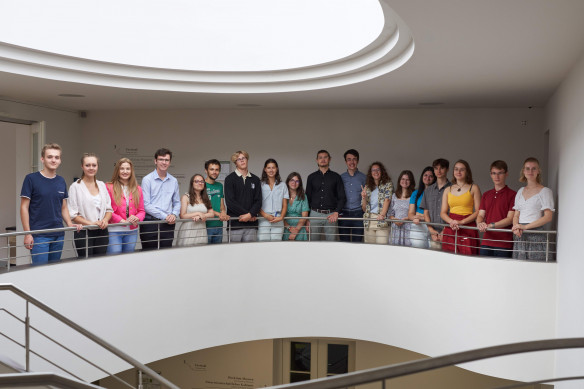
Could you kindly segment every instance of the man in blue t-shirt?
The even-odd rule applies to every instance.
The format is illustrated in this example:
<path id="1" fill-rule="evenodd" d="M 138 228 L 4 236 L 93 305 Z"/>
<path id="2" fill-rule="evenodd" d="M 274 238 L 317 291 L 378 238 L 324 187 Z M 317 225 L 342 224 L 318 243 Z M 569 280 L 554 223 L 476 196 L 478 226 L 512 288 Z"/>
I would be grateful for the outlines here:
<path id="1" fill-rule="evenodd" d="M 63 228 L 63 220 L 68 227 L 77 227 L 78 231 L 83 226 L 72 223 L 68 212 L 67 203 L 68 194 L 65 180 L 55 172 L 61 163 L 61 147 L 53 142 L 44 146 L 41 153 L 41 160 L 43 167 L 42 171 L 29 174 L 25 177 L 21 192 L 21 199 L 20 214 L 24 231 L 30 231 Z M 25 235 L 24 242 L 25 247 L 31 251 L 33 265 L 45 264 L 50 261 L 60 261 L 64 240 L 64 231 Z"/>

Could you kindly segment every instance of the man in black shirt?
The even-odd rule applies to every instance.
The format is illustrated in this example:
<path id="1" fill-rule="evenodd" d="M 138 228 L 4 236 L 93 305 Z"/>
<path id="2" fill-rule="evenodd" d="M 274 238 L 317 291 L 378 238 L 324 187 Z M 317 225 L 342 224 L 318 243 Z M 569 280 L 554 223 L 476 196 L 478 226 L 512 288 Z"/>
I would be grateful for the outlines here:
<path id="1" fill-rule="evenodd" d="M 339 213 L 342 209 L 346 201 L 344 185 L 340 175 L 330 170 L 329 167 L 331 157 L 327 150 L 323 150 L 318 151 L 316 160 L 319 169 L 308 176 L 306 188 L 306 193 L 311 210 L 310 217 L 322 217 L 327 219 L 319 220 L 310 220 L 310 236 L 311 240 L 321 240 L 321 234 L 324 233 L 326 240 L 331 241 L 337 240 L 337 221 Z"/>
<path id="2" fill-rule="evenodd" d="M 239 217 L 239 220 L 231 220 L 230 241 L 237 242 L 256 241 L 258 224 L 257 217 L 262 205 L 261 183 L 259 178 L 248 171 L 248 164 L 249 154 L 244 151 L 237 151 L 232 155 L 231 160 L 236 165 L 236 170 L 227 176 L 224 183 L 225 201 L 227 209 L 227 214 L 231 217 Z"/>

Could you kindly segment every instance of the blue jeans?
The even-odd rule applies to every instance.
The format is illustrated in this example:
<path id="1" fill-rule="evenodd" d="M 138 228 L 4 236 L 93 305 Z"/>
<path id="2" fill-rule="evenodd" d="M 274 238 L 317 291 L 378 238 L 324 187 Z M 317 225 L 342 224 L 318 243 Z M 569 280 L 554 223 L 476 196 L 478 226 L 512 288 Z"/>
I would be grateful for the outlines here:
<path id="1" fill-rule="evenodd" d="M 339 220 L 338 223 L 339 237 L 341 241 L 350 242 L 362 242 L 363 240 L 364 231 L 363 220 Z M 339 217 L 362 218 L 365 213 L 361 210 L 343 210 Z"/>
<path id="2" fill-rule="evenodd" d="M 138 233 L 138 229 L 126 231 L 109 231 L 109 241 L 107 249 L 107 254 L 115 254 L 133 252 L 137 241 Z"/>
<path id="3" fill-rule="evenodd" d="M 512 250 L 510 249 L 505 249 L 498 247 L 491 246 L 481 245 L 479 255 L 482 256 L 500 257 L 507 258 L 511 258 L 512 254 Z"/>
<path id="4" fill-rule="evenodd" d="M 33 265 L 39 265 L 54 261 L 58 261 L 60 260 L 64 243 L 64 236 L 54 237 L 37 236 L 33 234 L 34 244 L 31 253 Z"/>
<path id="5" fill-rule="evenodd" d="M 217 227 L 213 228 L 207 228 L 208 244 L 222 243 L 223 237 L 223 227 Z"/>

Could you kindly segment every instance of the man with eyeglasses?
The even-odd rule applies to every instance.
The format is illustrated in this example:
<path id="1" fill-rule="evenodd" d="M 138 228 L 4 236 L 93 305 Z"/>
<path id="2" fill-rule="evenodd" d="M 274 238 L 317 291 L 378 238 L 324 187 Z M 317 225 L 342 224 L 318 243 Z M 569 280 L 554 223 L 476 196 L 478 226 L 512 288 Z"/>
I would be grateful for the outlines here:
<path id="1" fill-rule="evenodd" d="M 171 247 L 174 239 L 174 232 L 176 220 L 180 214 L 180 202 L 179 187 L 177 179 L 168 173 L 172 158 L 172 152 L 166 148 L 162 148 L 157 150 L 154 156 L 155 170 L 144 177 L 141 184 L 144 198 L 144 206 L 146 213 L 144 221 L 164 221 L 164 223 L 154 224 L 145 224 L 140 226 L 140 237 L 143 250 L 152 250 L 158 248 L 158 239 L 160 239 L 160 248 Z"/>
<path id="2" fill-rule="evenodd" d="M 486 256 L 503 257 L 510 258 L 512 255 L 513 243 L 513 237 L 512 233 L 490 231 L 490 229 L 502 229 L 512 225 L 514 215 L 514 211 L 513 207 L 515 202 L 516 192 L 506 185 L 506 180 L 508 176 L 508 167 L 505 161 L 497 160 L 492 163 L 490 167 L 490 175 L 495 188 L 483 193 L 478 215 L 476 221 L 478 229 L 484 233 L 481 243 L 479 255 Z"/>
<path id="3" fill-rule="evenodd" d="M 260 179 L 255 175 L 249 172 L 248 167 L 249 154 L 245 151 L 236 151 L 231 158 L 236 167 L 235 171 L 229 174 L 224 180 L 225 201 L 227 208 L 227 214 L 232 218 L 238 218 L 240 219 L 231 221 L 230 238 L 230 242 L 243 242 L 256 241 L 258 225 L 257 218 L 262 205 L 262 196 Z"/>

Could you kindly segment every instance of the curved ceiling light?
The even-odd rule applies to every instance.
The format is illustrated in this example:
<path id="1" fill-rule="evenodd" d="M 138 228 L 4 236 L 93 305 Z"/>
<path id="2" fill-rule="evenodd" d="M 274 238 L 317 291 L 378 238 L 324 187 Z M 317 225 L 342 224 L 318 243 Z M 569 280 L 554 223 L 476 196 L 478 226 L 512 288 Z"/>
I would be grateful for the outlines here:
<path id="1" fill-rule="evenodd" d="M 0 70 L 5 72 L 63 81 L 114 87 L 151 90 L 216 93 L 265 93 L 299 91 L 335 87 L 365 81 L 393 71 L 406 63 L 413 54 L 414 43 L 410 30 L 397 14 L 388 6 L 388 0 L 378 0 L 383 14 L 383 26 L 377 38 L 355 53 L 342 58 L 318 64 L 280 70 L 233 71 L 218 71 L 173 69 L 100 61 L 68 55 L 58 54 L 8 43 L 0 42 Z"/>

